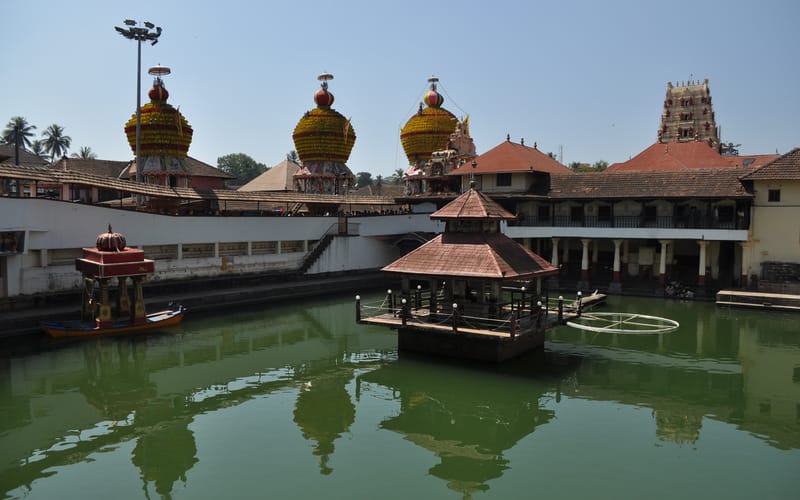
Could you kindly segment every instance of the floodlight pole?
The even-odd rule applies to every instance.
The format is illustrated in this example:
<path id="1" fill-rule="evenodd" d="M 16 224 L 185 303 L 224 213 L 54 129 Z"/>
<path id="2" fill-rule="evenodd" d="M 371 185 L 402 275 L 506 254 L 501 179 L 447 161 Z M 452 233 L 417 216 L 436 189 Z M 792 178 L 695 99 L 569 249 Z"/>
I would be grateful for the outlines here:
<path id="1" fill-rule="evenodd" d="M 151 41 L 152 46 L 156 44 L 162 31 L 161 27 L 157 27 L 149 22 L 145 22 L 143 27 L 137 26 L 138 22 L 128 19 L 123 22 L 128 28 L 115 27 L 116 31 L 126 38 L 136 40 L 137 44 L 137 72 L 136 121 L 135 142 L 136 182 L 141 182 L 142 178 L 141 174 L 140 153 L 141 108 L 141 46 L 143 41 Z M 137 195 L 136 200 L 137 208 L 140 204 L 140 199 Z M 156 31 L 149 31 L 154 28 Z"/>

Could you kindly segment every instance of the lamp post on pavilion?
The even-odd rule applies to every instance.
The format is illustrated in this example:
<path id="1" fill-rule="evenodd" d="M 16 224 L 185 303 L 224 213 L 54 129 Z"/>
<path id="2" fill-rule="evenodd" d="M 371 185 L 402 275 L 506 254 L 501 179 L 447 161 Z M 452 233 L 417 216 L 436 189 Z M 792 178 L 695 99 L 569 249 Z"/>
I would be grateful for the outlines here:
<path id="1" fill-rule="evenodd" d="M 123 22 L 128 28 L 124 28 L 115 26 L 115 30 L 127 39 L 137 40 L 137 96 L 136 119 L 135 151 L 136 163 L 136 181 L 141 183 L 140 146 L 141 108 L 141 45 L 143 41 L 150 41 L 152 46 L 156 44 L 162 31 L 161 27 L 156 26 L 152 23 L 148 21 L 144 22 L 144 27 L 138 25 L 138 21 L 127 19 Z M 139 199 L 137 196 L 137 207 L 139 203 Z"/>

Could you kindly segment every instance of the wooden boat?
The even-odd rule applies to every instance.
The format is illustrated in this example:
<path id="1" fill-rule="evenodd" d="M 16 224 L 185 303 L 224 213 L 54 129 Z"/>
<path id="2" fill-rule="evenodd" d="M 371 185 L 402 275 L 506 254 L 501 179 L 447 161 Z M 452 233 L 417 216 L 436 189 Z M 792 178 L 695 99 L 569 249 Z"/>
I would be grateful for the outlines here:
<path id="1" fill-rule="evenodd" d="M 93 322 L 77 320 L 56 321 L 52 322 L 45 321 L 40 324 L 43 331 L 53 337 L 74 337 L 118 334 L 157 330 L 165 327 L 179 324 L 182 320 L 186 309 L 182 306 L 178 305 L 170 309 L 147 314 L 144 322 L 134 323 L 127 319 L 114 321 L 111 326 L 99 327 Z"/>

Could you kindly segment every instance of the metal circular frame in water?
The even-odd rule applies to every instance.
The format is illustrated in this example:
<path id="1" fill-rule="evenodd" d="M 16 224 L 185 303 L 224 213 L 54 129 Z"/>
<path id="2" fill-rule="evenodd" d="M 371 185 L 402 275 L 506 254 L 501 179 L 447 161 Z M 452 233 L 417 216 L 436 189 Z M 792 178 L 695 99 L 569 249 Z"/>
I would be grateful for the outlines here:
<path id="1" fill-rule="evenodd" d="M 625 334 L 645 334 L 668 333 L 677 329 L 680 325 L 677 321 L 665 318 L 634 313 L 606 312 L 591 312 L 567 321 L 566 324 L 574 328 L 593 332 Z M 591 323 L 604 324 L 607 326 L 595 326 Z M 635 328 L 625 328 L 626 324 Z"/>

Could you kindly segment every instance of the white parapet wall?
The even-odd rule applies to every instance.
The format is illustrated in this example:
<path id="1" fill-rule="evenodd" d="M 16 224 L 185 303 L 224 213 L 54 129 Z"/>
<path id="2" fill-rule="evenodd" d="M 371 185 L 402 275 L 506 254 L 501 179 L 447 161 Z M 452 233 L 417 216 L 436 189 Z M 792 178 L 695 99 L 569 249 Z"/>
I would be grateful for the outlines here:
<path id="1" fill-rule="evenodd" d="M 155 259 L 155 272 L 150 278 L 151 282 L 223 275 L 295 270 L 299 268 L 316 243 L 328 234 L 339 234 L 338 218 L 334 217 L 223 217 L 169 216 L 51 200 L 0 198 L 0 231 L 24 231 L 24 248 L 21 252 L 0 255 L 0 297 L 75 289 L 81 286 L 81 274 L 75 270 L 74 259 L 81 256 L 81 248 L 94 246 L 97 236 L 111 226 L 114 231 L 125 235 L 128 246 L 145 249 L 145 257 Z M 306 273 L 311 274 L 380 268 L 401 255 L 393 243 L 403 234 L 417 232 L 437 232 L 442 230 L 441 224 L 430 220 L 427 214 L 398 215 L 349 218 L 349 235 L 336 236 Z"/>

